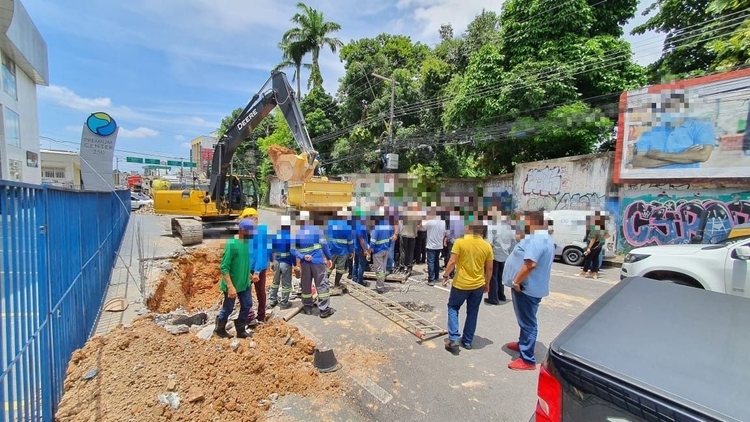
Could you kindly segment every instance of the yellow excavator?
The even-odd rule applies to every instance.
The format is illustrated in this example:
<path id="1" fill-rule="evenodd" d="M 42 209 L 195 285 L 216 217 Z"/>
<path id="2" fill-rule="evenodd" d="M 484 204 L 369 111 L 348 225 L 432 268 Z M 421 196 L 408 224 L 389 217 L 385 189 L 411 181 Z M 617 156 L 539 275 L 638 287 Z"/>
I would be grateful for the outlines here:
<path id="1" fill-rule="evenodd" d="M 293 150 L 277 149 L 268 152 L 278 178 L 289 185 L 289 205 L 297 209 L 305 210 L 309 208 L 340 209 L 350 204 L 353 196 L 353 184 L 345 181 L 331 181 L 319 175 L 317 153 L 313 147 L 297 98 L 285 74 L 279 71 L 273 71 L 263 87 L 254 96 L 215 146 L 209 177 L 210 181 L 207 191 L 196 186 L 183 190 L 158 190 L 154 192 L 154 210 L 155 214 L 176 215 L 171 221 L 172 234 L 181 239 L 183 247 L 202 243 L 204 229 L 221 227 L 236 230 L 238 217 L 246 207 L 257 208 L 259 204 L 258 185 L 253 175 L 229 174 L 233 155 L 251 131 L 278 106 L 290 128 L 296 142 L 303 151 L 296 155 Z"/>

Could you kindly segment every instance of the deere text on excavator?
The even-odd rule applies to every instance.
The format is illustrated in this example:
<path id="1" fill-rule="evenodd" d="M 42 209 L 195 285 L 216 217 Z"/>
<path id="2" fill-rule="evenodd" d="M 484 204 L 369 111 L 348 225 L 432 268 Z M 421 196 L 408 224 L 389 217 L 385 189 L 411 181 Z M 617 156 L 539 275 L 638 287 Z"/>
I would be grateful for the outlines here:
<path id="1" fill-rule="evenodd" d="M 301 198 L 316 198 L 315 203 L 324 203 L 330 209 L 345 207 L 352 201 L 353 184 L 342 181 L 331 181 L 318 175 L 318 154 L 313 147 L 296 95 L 283 72 L 273 71 L 271 76 L 238 116 L 215 146 L 213 158 L 210 168 L 210 181 L 208 192 L 195 187 L 183 190 L 159 190 L 154 192 L 154 210 L 155 214 L 176 215 L 171 221 L 172 234 L 181 239 L 183 246 L 202 243 L 204 228 L 224 227 L 228 229 L 236 228 L 237 219 L 246 207 L 258 208 L 259 204 L 258 186 L 254 177 L 229 173 L 233 155 L 249 134 L 254 129 L 278 106 L 281 111 L 303 153 L 274 154 L 270 156 L 278 178 L 300 193 Z M 295 200 L 295 209 L 306 209 L 306 203 Z"/>

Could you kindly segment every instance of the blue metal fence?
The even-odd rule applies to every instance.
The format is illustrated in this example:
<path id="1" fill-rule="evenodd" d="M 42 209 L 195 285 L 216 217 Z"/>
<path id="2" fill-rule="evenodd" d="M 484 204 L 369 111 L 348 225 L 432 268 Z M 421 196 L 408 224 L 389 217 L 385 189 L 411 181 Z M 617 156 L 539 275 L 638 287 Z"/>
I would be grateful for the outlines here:
<path id="1" fill-rule="evenodd" d="M 54 419 L 54 411 L 62 396 L 67 365 L 72 352 L 84 344 L 92 332 L 130 215 L 130 191 L 106 192 L 82 192 L 43 186 L 23 184 L 0 180 L 0 325 L 0 342 L 2 346 L 0 392 L 4 407 L 0 412 L 3 421 L 37 420 L 48 421 Z"/>

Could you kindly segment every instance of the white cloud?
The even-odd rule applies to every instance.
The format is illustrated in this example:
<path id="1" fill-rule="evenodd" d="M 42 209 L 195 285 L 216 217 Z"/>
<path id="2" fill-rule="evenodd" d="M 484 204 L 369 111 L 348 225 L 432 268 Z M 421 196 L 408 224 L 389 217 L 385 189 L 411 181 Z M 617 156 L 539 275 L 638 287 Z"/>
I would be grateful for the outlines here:
<path id="1" fill-rule="evenodd" d="M 133 123 L 137 125 L 152 124 L 186 126 L 203 129 L 209 128 L 214 129 L 218 127 L 218 123 L 208 121 L 198 116 L 166 117 L 153 112 L 141 112 L 126 106 L 116 106 L 109 97 L 86 98 L 66 87 L 54 85 L 46 87 L 39 87 L 38 94 L 40 100 L 65 108 L 88 113 L 99 111 L 107 112 L 117 121 Z"/>
<path id="2" fill-rule="evenodd" d="M 180 146 L 182 149 L 186 149 L 190 150 L 192 148 L 190 143 L 189 142 L 185 142 L 180 145 Z"/>
<path id="3" fill-rule="evenodd" d="M 185 137 L 182 135 L 177 135 L 173 138 L 177 141 L 184 141 Z"/>
<path id="4" fill-rule="evenodd" d="M 118 132 L 118 136 L 124 138 L 132 138 L 141 139 L 151 137 L 156 137 L 160 135 L 159 131 L 150 128 L 144 127 L 139 127 L 135 129 L 131 130 L 127 129 L 121 126 Z"/>

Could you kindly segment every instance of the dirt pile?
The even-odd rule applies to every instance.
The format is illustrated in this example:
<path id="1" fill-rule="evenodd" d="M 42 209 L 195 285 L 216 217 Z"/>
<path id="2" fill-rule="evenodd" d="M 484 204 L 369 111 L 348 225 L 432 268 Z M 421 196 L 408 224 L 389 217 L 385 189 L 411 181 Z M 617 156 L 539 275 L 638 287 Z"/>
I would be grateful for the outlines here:
<path id="1" fill-rule="evenodd" d="M 166 314 L 181 308 L 190 313 L 207 310 L 220 306 L 223 296 L 218 287 L 221 278 L 220 265 L 224 248 L 224 241 L 207 243 L 194 249 L 187 249 L 181 254 L 170 261 L 157 275 L 156 280 L 151 284 L 155 287 L 151 296 L 146 303 L 148 309 L 155 313 Z M 271 285 L 274 275 L 273 271 L 269 268 L 266 272 L 266 288 Z M 255 291 L 253 287 L 253 303 L 257 307 Z"/>
<path id="2" fill-rule="evenodd" d="M 296 155 L 296 152 L 294 150 L 278 145 L 270 145 L 267 152 L 272 163 L 276 163 L 277 160 L 283 155 L 291 154 L 292 155 Z"/>
<path id="3" fill-rule="evenodd" d="M 156 287 L 153 294 L 147 301 L 147 306 L 151 311 L 163 314 L 182 308 L 189 312 L 208 309 L 221 303 L 222 295 L 218 288 L 218 284 L 220 280 L 220 265 L 224 246 L 222 241 L 197 248 L 172 260 L 170 266 L 159 274 L 159 278 L 156 282 Z"/>
<path id="4" fill-rule="evenodd" d="M 155 214 L 153 205 L 143 205 L 143 206 L 136 210 L 132 211 L 132 214 L 141 215 L 153 215 Z"/>
<path id="5" fill-rule="evenodd" d="M 259 327 L 250 339 L 217 339 L 202 340 L 191 334 L 173 336 L 153 323 L 153 315 L 145 315 L 128 328 L 119 327 L 105 336 L 94 337 L 82 348 L 73 353 L 67 372 L 63 396 L 55 419 L 61 421 L 83 421 L 96 420 L 119 421 L 139 420 L 206 421 L 263 421 L 265 411 L 281 396 L 288 394 L 308 395 L 314 393 L 331 397 L 342 394 L 338 374 L 321 374 L 312 366 L 314 343 L 302 336 L 296 327 L 278 320 Z"/>

